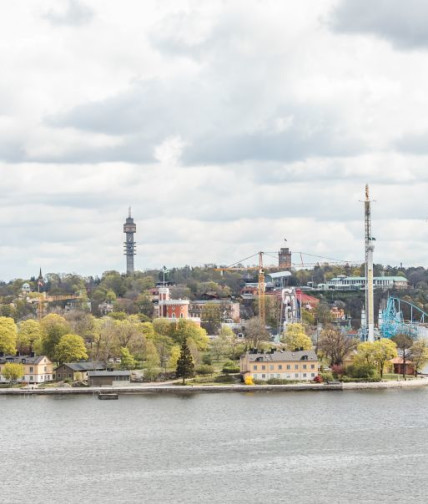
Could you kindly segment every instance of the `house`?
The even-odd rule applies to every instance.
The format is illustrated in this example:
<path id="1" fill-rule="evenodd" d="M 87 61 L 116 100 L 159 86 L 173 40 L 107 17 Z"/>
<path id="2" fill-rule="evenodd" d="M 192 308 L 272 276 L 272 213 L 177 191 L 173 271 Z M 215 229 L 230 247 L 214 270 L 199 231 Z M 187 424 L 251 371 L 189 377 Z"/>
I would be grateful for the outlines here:
<path id="1" fill-rule="evenodd" d="M 42 383 L 53 380 L 53 365 L 47 356 L 36 356 L 32 355 L 30 356 L 4 356 L 0 357 L 0 383 L 5 383 L 7 381 L 2 374 L 3 369 L 5 364 L 9 363 L 22 364 L 24 367 L 24 376 L 17 381 L 34 384 Z"/>
<path id="2" fill-rule="evenodd" d="M 191 301 L 189 307 L 189 311 L 190 317 L 200 319 L 202 316 L 204 308 L 207 304 L 211 306 L 218 306 L 220 313 L 221 321 L 224 322 L 229 321 L 237 323 L 240 321 L 240 304 L 229 299 L 213 299 L 209 300 L 199 300 Z"/>
<path id="3" fill-rule="evenodd" d="M 130 371 L 108 371 L 88 371 L 88 380 L 90 386 L 121 386 L 126 385 L 130 383 Z"/>
<path id="4" fill-rule="evenodd" d="M 312 350 L 291 352 L 287 351 L 273 351 L 266 353 L 252 352 L 248 352 L 241 356 L 240 361 L 240 371 L 242 375 L 249 375 L 258 380 L 267 380 L 273 378 L 304 381 L 312 380 L 318 375 L 319 369 L 319 363 L 316 353 Z"/>
<path id="5" fill-rule="evenodd" d="M 394 374 L 398 374 L 403 375 L 403 359 L 402 357 L 396 357 L 390 361 L 393 365 L 394 370 Z M 404 374 L 409 375 L 413 375 L 415 374 L 415 370 L 411 361 L 406 359 L 405 368 L 405 372 Z"/>
<path id="6" fill-rule="evenodd" d="M 54 375 L 53 379 L 58 381 L 66 379 L 71 379 L 72 381 L 81 380 L 88 380 L 88 371 L 104 370 L 106 367 L 104 363 L 95 361 L 82 361 L 78 362 L 66 363 L 61 365 L 54 370 Z"/>

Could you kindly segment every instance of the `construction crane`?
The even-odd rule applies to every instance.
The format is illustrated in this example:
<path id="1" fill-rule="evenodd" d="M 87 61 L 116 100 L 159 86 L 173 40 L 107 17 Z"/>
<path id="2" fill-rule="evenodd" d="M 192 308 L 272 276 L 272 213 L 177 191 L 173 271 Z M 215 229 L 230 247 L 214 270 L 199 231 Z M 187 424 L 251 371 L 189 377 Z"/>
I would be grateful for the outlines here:
<path id="1" fill-rule="evenodd" d="M 263 261 L 263 256 L 268 253 L 260 251 L 258 253 L 241 260 L 227 267 L 214 268 L 215 271 L 221 271 L 222 273 L 225 271 L 241 271 L 258 270 L 258 281 L 257 288 L 258 302 L 259 318 L 264 324 L 266 319 L 265 296 L 265 269 L 278 269 L 278 266 L 264 266 Z M 258 255 L 258 266 L 251 266 L 247 267 L 240 265 L 245 261 L 254 257 Z"/>
<path id="2" fill-rule="evenodd" d="M 78 299 L 82 299 L 82 295 L 65 295 L 47 296 L 46 293 L 40 293 L 37 299 L 37 310 L 38 320 L 40 321 L 43 315 L 44 309 L 44 305 L 48 303 L 60 301 L 65 301 Z"/>

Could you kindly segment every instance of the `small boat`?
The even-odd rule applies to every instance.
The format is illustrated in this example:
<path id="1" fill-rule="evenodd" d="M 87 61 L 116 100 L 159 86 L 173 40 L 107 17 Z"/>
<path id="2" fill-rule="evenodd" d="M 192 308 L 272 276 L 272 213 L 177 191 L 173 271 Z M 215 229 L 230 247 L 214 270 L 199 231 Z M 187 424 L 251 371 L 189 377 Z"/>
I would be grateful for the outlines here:
<path id="1" fill-rule="evenodd" d="M 116 393 L 105 393 L 99 392 L 98 395 L 98 399 L 103 400 L 117 400 L 119 397 L 120 396 Z"/>

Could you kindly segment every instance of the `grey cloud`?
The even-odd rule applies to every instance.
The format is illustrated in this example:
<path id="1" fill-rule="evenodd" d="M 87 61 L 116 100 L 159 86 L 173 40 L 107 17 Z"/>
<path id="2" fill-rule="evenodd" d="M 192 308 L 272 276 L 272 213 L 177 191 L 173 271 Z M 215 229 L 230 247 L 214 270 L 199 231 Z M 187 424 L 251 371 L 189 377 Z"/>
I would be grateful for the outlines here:
<path id="1" fill-rule="evenodd" d="M 68 0 L 65 10 L 61 11 L 51 10 L 43 16 L 45 19 L 55 26 L 80 26 L 88 23 L 92 20 L 94 13 L 92 9 L 82 3 L 78 0 Z"/>
<path id="2" fill-rule="evenodd" d="M 426 132 L 424 133 L 403 135 L 402 137 L 396 140 L 395 145 L 396 149 L 401 152 L 408 154 L 421 155 L 428 155 L 428 133 Z"/>
<path id="3" fill-rule="evenodd" d="M 422 0 L 341 0 L 333 12 L 330 20 L 331 26 L 336 32 L 353 33 L 368 33 L 386 39 L 397 48 L 404 49 L 428 48 L 428 32 L 426 26 L 428 15 L 428 3 Z"/>
<path id="4" fill-rule="evenodd" d="M 80 130 L 124 137 L 122 145 L 108 149 L 104 148 L 72 154 L 75 160 L 148 162 L 153 160 L 154 147 L 167 138 L 178 135 L 187 143 L 182 160 L 187 164 L 230 163 L 248 160 L 288 160 L 305 159 L 312 156 L 328 156 L 351 155 L 363 152 L 365 148 L 362 141 L 350 135 L 340 111 L 335 111 L 333 107 L 287 104 L 279 104 L 262 112 L 256 110 L 251 104 L 257 102 L 258 89 L 243 90 L 239 98 L 229 106 L 231 90 L 226 97 L 218 91 L 215 85 L 199 85 L 187 80 L 172 85 L 159 81 L 144 82 L 133 87 L 128 91 L 103 101 L 81 105 L 65 114 L 47 118 L 48 125 L 56 127 L 71 127 Z M 276 119 L 285 117 L 293 119 L 284 128 L 276 127 Z M 248 124 L 261 123 L 254 131 L 248 133 Z"/>

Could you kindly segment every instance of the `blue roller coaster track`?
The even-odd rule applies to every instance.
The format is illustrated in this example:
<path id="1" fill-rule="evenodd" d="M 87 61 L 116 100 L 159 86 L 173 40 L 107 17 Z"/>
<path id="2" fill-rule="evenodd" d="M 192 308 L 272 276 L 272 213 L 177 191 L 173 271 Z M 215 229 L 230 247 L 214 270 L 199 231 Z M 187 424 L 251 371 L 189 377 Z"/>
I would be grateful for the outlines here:
<path id="1" fill-rule="evenodd" d="M 391 338 L 400 333 L 406 334 L 415 339 L 423 332 L 427 332 L 428 322 L 428 314 L 415 305 L 407 301 L 394 297 L 389 297 L 386 308 L 382 312 L 382 320 L 378 327 L 383 338 Z M 405 319 L 402 311 L 405 310 L 407 318 Z"/>

